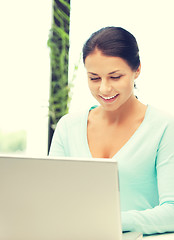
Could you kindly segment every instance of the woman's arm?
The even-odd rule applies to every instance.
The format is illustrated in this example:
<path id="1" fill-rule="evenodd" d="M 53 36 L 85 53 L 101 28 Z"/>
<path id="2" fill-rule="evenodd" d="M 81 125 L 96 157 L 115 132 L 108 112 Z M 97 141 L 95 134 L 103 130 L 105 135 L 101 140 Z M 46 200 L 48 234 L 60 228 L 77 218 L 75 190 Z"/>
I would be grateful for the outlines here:
<path id="1" fill-rule="evenodd" d="M 130 231 L 141 232 L 144 234 L 164 233 L 165 232 L 174 232 L 174 204 L 166 203 L 164 204 L 156 207 L 152 209 L 148 209 L 143 211 L 129 210 L 131 211 L 122 212 L 122 230 L 125 231 Z"/>
<path id="2" fill-rule="evenodd" d="M 122 223 L 123 231 L 139 231 L 145 234 L 161 233 L 166 232 L 174 232 L 174 124 L 172 121 L 167 127 L 163 135 L 160 143 L 158 149 L 156 161 L 156 168 L 158 188 L 159 198 L 159 205 L 152 209 L 148 209 L 143 211 L 129 210 L 131 211 L 122 212 Z M 152 192 L 148 194 L 154 194 Z"/>
<path id="3" fill-rule="evenodd" d="M 61 118 L 57 124 L 52 140 L 50 149 L 49 154 L 49 156 L 52 156 L 59 157 L 67 155 L 65 153 L 65 148 L 66 132 L 66 128 L 64 118 L 65 117 Z"/>

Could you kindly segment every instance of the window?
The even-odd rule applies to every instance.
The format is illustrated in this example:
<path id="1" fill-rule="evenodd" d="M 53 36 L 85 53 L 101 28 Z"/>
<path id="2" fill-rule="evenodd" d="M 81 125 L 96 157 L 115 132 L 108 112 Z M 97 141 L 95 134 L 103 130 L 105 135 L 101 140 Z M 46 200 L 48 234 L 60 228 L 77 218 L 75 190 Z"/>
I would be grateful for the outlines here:
<path id="1" fill-rule="evenodd" d="M 16 148 L 17 153 L 28 154 L 47 154 L 48 101 L 49 91 L 50 73 L 49 50 L 47 46 L 48 35 L 51 25 L 52 13 L 52 2 L 49 0 L 29 0 L 17 0 L 15 1 L 12 0 L 8 1 L 0 1 L 0 29 L 1 33 L 0 50 L 0 64 L 1 68 L 0 73 L 0 109 L 1 113 L 0 122 L 0 140 L 2 149 L 0 149 L 1 153 L 13 152 L 14 154 Z"/>

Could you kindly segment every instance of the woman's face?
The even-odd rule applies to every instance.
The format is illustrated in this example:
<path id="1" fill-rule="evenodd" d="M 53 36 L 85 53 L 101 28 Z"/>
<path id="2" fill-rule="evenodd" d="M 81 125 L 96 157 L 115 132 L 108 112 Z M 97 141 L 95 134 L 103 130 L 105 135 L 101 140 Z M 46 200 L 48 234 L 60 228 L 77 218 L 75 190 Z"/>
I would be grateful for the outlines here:
<path id="1" fill-rule="evenodd" d="M 88 76 L 88 82 L 89 88 L 91 92 L 94 97 L 106 110 L 111 111 L 117 110 L 121 106 L 127 102 L 131 98 L 135 98 L 133 93 L 134 89 L 134 81 L 138 76 L 140 72 L 140 66 L 137 71 L 133 71 L 127 63 L 126 61 L 119 57 L 115 57 L 103 55 L 98 49 L 91 54 L 86 57 L 85 64 Z"/>

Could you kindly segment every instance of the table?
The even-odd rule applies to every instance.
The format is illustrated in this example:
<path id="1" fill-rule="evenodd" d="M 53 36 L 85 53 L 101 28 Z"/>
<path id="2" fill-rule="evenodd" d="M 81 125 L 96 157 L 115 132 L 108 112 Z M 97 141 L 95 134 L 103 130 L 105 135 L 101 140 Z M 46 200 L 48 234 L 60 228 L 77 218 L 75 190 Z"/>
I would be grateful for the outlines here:
<path id="1" fill-rule="evenodd" d="M 144 236 L 143 239 L 148 240 L 174 240 L 174 233 L 168 233 L 164 234 L 157 234 L 148 236 Z"/>

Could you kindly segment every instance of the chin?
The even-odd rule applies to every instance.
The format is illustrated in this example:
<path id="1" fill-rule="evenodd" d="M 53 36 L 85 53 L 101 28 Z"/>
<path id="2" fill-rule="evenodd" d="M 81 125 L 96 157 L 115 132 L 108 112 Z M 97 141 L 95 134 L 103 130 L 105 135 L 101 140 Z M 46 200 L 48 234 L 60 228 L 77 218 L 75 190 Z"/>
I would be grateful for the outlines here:
<path id="1" fill-rule="evenodd" d="M 108 106 L 104 105 L 100 103 L 101 107 L 106 111 L 110 112 L 114 112 L 116 111 L 121 107 L 119 106 L 110 106 L 112 105 Z"/>

